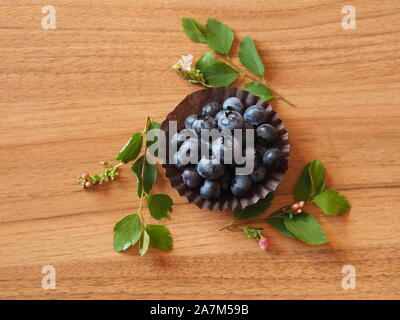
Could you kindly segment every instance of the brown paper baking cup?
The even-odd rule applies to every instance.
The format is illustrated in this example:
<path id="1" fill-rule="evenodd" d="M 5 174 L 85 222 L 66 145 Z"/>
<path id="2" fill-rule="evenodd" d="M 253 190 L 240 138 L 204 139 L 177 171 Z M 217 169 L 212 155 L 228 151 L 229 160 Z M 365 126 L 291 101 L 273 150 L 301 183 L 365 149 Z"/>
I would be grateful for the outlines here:
<path id="1" fill-rule="evenodd" d="M 288 139 L 288 135 L 283 122 L 269 104 L 245 90 L 233 87 L 219 87 L 217 88 L 208 88 L 194 92 L 184 98 L 174 110 L 168 114 L 166 118 L 161 125 L 161 129 L 166 132 L 168 140 L 168 125 L 171 120 L 177 121 L 177 126 L 178 132 L 184 128 L 184 121 L 186 117 L 192 114 L 200 113 L 202 107 L 209 102 L 213 101 L 217 101 L 221 103 L 229 97 L 237 97 L 243 102 L 246 108 L 255 104 L 264 106 L 269 114 L 268 122 L 276 128 L 280 137 L 277 143 L 274 147 L 281 149 L 284 153 L 288 161 L 289 157 L 290 145 Z M 172 187 L 176 189 L 180 195 L 187 198 L 189 202 L 195 204 L 201 209 L 206 208 L 212 210 L 224 210 L 229 209 L 242 208 L 255 203 L 259 200 L 266 197 L 270 192 L 274 192 L 281 181 L 283 180 L 284 174 L 287 170 L 287 162 L 279 171 L 270 173 L 263 181 L 254 184 L 251 191 L 244 197 L 237 197 L 231 194 L 222 194 L 218 199 L 212 200 L 206 200 L 200 197 L 199 188 L 191 189 L 184 184 L 181 176 L 182 172 L 173 164 L 164 163 L 163 166 L 165 168 L 167 177 L 170 181 Z M 166 150 L 167 158 L 168 160 L 168 150 Z"/>

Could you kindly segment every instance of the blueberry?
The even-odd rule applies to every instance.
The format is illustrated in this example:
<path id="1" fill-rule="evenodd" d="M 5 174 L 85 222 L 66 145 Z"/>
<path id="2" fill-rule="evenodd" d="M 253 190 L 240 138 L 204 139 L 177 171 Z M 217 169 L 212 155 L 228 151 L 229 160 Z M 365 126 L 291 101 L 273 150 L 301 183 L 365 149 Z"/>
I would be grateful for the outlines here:
<path id="1" fill-rule="evenodd" d="M 218 179 L 220 177 L 224 174 L 225 168 L 224 164 L 219 163 L 217 162 L 220 162 L 215 159 L 208 159 L 204 157 L 198 162 L 197 167 L 197 171 L 201 177 L 210 180 Z"/>
<path id="2" fill-rule="evenodd" d="M 221 191 L 219 182 L 214 180 L 205 180 L 201 188 L 200 189 L 200 195 L 203 199 L 210 200 L 218 198 L 220 195 Z"/>
<path id="3" fill-rule="evenodd" d="M 223 176 L 219 178 L 220 183 L 221 191 L 225 192 L 229 192 L 230 191 L 230 187 L 232 179 L 232 175 L 231 171 L 226 169 Z"/>
<path id="4" fill-rule="evenodd" d="M 229 130 L 240 129 L 243 127 L 244 121 L 243 117 L 239 112 L 233 111 L 226 111 L 224 115 L 219 118 L 218 123 L 218 128 L 221 130 Z"/>
<path id="5" fill-rule="evenodd" d="M 286 161 L 284 153 L 281 150 L 277 149 L 269 149 L 264 153 L 263 158 L 263 164 L 268 170 L 273 171 L 274 171 L 280 168 L 285 162 Z"/>
<path id="6" fill-rule="evenodd" d="M 194 121 L 192 127 L 198 134 L 201 134 L 201 130 L 204 129 L 210 130 L 213 129 L 217 128 L 217 124 L 214 118 L 213 118 L 209 116 L 205 116 L 207 117 L 200 118 Z"/>
<path id="7" fill-rule="evenodd" d="M 243 196 L 247 194 L 250 190 L 252 186 L 252 180 L 250 176 L 248 175 L 236 175 L 233 179 L 231 186 L 231 192 L 236 196 Z"/>
<path id="8" fill-rule="evenodd" d="M 193 114 L 186 117 L 186 118 L 184 122 L 185 124 L 185 128 L 188 129 L 192 129 L 192 124 L 193 126 L 194 121 L 198 119 L 198 115 L 197 114 Z"/>
<path id="9" fill-rule="evenodd" d="M 227 99 L 226 99 L 223 104 L 223 109 L 226 110 L 230 111 L 232 110 L 241 113 L 242 115 L 245 109 L 244 105 L 241 101 L 241 100 L 235 97 L 231 97 Z"/>
<path id="10" fill-rule="evenodd" d="M 192 153 L 199 148 L 199 139 L 197 138 L 190 138 L 186 140 L 182 143 L 182 144 L 179 150 L 180 152 L 182 149 L 182 152 L 187 152 L 190 150 L 191 154 Z"/>
<path id="11" fill-rule="evenodd" d="M 173 157 L 173 161 L 175 165 L 179 170 L 183 170 L 186 166 L 186 164 L 183 164 L 179 159 L 178 152 L 176 152 Z"/>
<path id="12" fill-rule="evenodd" d="M 214 117 L 221 109 L 221 104 L 216 101 L 214 101 L 206 104 L 202 109 L 202 115 L 203 117 L 208 116 Z"/>
<path id="13" fill-rule="evenodd" d="M 231 136 L 222 136 L 224 137 L 220 137 L 213 142 L 212 147 L 212 152 L 214 157 L 221 160 L 223 162 L 226 154 L 226 161 L 233 161 L 234 157 L 234 151 L 239 151 L 240 145 L 239 141 L 234 138 Z M 232 163 L 228 163 L 226 164 L 230 164 Z"/>
<path id="14" fill-rule="evenodd" d="M 257 126 L 263 123 L 267 120 L 268 115 L 264 108 L 261 106 L 257 105 L 253 105 L 246 109 L 244 113 L 244 118 L 246 122 L 252 125 Z"/>
<path id="15" fill-rule="evenodd" d="M 171 144 L 176 145 L 178 149 L 185 141 L 190 139 L 191 138 L 196 138 L 197 136 L 196 132 L 195 132 L 192 130 L 185 129 L 181 131 L 174 134 L 171 139 Z"/>
<path id="16" fill-rule="evenodd" d="M 261 144 L 265 146 L 270 146 L 277 142 L 279 138 L 278 134 L 276 130 L 272 125 L 268 124 L 263 124 L 256 128 L 257 141 Z"/>
<path id="17" fill-rule="evenodd" d="M 224 153 L 224 142 L 225 138 L 223 137 L 219 137 L 213 142 L 211 146 L 212 152 L 215 157 L 220 159 L 222 161 Z"/>
<path id="18" fill-rule="evenodd" d="M 176 146 L 178 149 L 181 145 L 186 139 L 186 137 L 185 136 L 181 134 L 181 136 L 178 132 L 174 134 L 171 139 L 171 143 L 172 145 L 176 145 Z"/>
<path id="19" fill-rule="evenodd" d="M 184 170 L 182 174 L 182 177 L 184 184 L 190 188 L 195 188 L 201 185 L 203 180 L 195 168 L 188 168 Z"/>
<path id="20" fill-rule="evenodd" d="M 180 164 L 184 165 L 197 163 L 198 158 L 199 144 L 198 139 L 194 138 L 193 138 L 186 140 L 180 147 L 178 152 L 177 153 L 177 159 Z"/>
<path id="21" fill-rule="evenodd" d="M 259 182 L 263 180 L 265 178 L 267 171 L 266 167 L 260 164 L 256 164 L 253 172 L 251 175 L 251 180 L 252 178 L 253 182 Z"/>
<path id="22" fill-rule="evenodd" d="M 211 143 L 209 141 L 205 141 L 201 139 L 200 140 L 200 147 L 201 157 L 209 157 L 212 153 Z"/>
<path id="23" fill-rule="evenodd" d="M 217 123 L 219 119 L 223 116 L 224 116 L 224 115 L 226 111 L 224 110 L 219 111 L 217 114 L 216 114 L 214 118 L 216 121 Z"/>

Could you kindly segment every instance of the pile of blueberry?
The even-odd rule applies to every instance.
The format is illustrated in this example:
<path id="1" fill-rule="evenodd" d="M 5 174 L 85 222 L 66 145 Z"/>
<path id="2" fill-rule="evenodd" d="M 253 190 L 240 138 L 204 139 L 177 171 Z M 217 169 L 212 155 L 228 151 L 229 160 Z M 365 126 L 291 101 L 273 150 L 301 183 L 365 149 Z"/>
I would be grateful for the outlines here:
<path id="1" fill-rule="evenodd" d="M 275 127 L 268 123 L 268 114 L 264 106 L 254 105 L 246 108 L 239 98 L 231 97 L 224 101 L 222 105 L 216 101 L 210 102 L 203 106 L 200 113 L 189 115 L 185 120 L 185 129 L 173 135 L 171 142 L 177 145 L 177 151 L 174 155 L 175 166 L 182 171 L 182 181 L 188 188 L 199 188 L 200 196 L 205 199 L 210 200 L 216 199 L 222 194 L 230 193 L 238 197 L 246 196 L 252 188 L 253 184 L 262 182 L 269 174 L 280 169 L 286 161 L 285 156 L 281 150 L 276 147 L 279 137 Z M 219 138 L 213 141 L 203 141 L 200 136 L 202 130 L 210 130 L 215 128 L 221 132 L 232 131 L 236 129 L 246 130 L 247 129 L 254 130 L 254 169 L 252 173 L 247 175 L 236 175 L 235 168 L 240 165 L 235 163 L 229 164 L 224 164 L 222 155 L 229 150 L 233 150 L 236 142 L 234 138 L 230 139 Z M 201 158 L 197 164 L 184 164 L 183 157 L 187 159 L 188 151 L 199 147 L 203 144 L 210 150 L 210 156 Z M 242 141 L 241 148 L 245 148 L 247 141 Z M 189 130 L 191 136 L 186 135 Z M 221 161 L 215 161 L 217 157 Z M 245 131 L 242 136 L 245 137 Z"/>

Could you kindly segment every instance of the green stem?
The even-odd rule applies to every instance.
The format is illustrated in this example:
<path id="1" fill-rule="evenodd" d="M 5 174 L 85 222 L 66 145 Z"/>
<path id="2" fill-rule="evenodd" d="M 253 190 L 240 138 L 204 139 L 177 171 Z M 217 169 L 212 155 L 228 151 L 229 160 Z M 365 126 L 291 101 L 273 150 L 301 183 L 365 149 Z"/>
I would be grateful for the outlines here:
<path id="1" fill-rule="evenodd" d="M 143 162 L 141 170 L 142 190 L 139 202 L 138 210 L 137 210 L 140 217 L 141 222 L 142 234 L 145 230 L 145 223 L 144 216 L 142 208 L 143 203 L 143 199 L 149 195 L 145 192 L 144 187 L 144 176 L 145 164 L 147 160 L 146 158 L 147 152 L 147 132 L 148 124 L 150 119 L 148 115 L 146 117 L 144 131 L 143 129 L 142 134 L 144 137 L 144 149 Z M 138 245 L 140 249 L 142 246 L 142 237 L 140 237 Z"/>
<path id="2" fill-rule="evenodd" d="M 269 85 L 268 87 L 270 90 L 274 95 L 278 99 L 284 102 L 292 107 L 297 108 L 297 106 L 285 98 L 280 95 L 275 89 L 272 89 Z M 264 79 L 264 84 L 266 84 L 265 80 Z"/>
<path id="3" fill-rule="evenodd" d="M 149 118 L 148 114 L 146 117 L 145 124 L 145 128 L 143 132 L 144 136 L 145 135 L 144 151 L 142 168 L 141 173 L 142 186 L 142 190 L 140 199 L 139 203 L 138 212 L 140 214 L 141 218 L 142 226 L 142 230 L 144 230 L 144 217 L 142 209 L 143 198 L 147 195 L 143 188 L 144 186 L 144 174 L 145 162 L 147 161 L 146 157 L 147 149 L 147 136 L 146 136 Z"/>
<path id="4" fill-rule="evenodd" d="M 294 104 L 283 97 L 274 89 L 273 89 L 267 84 L 265 79 L 263 76 L 259 78 L 248 73 L 244 70 L 238 65 L 232 62 L 232 60 L 228 57 L 221 55 L 222 59 L 229 65 L 238 72 L 239 72 L 240 75 L 257 82 L 260 82 L 267 86 L 276 98 L 280 100 L 293 107 L 297 107 Z"/>
<path id="5" fill-rule="evenodd" d="M 247 223 L 240 222 L 238 223 L 233 223 L 238 220 L 232 220 L 234 221 L 230 224 L 224 227 L 219 229 L 219 231 L 222 231 L 226 229 L 237 227 L 244 225 L 245 225 L 258 222 L 264 222 L 264 221 L 269 218 L 264 218 L 262 219 L 258 219 L 248 220 Z"/>
<path id="6" fill-rule="evenodd" d="M 246 223 L 242 222 L 234 223 L 239 220 L 234 219 L 230 224 L 218 230 L 220 231 L 231 228 L 254 223 L 260 222 L 264 222 L 267 220 L 275 218 L 280 218 L 287 214 L 291 213 L 290 208 L 292 206 L 288 205 L 283 207 L 282 207 L 276 211 L 275 210 L 272 214 L 279 211 L 281 213 L 271 216 L 271 215 L 265 218 L 260 218 L 251 220 L 247 220 Z"/>

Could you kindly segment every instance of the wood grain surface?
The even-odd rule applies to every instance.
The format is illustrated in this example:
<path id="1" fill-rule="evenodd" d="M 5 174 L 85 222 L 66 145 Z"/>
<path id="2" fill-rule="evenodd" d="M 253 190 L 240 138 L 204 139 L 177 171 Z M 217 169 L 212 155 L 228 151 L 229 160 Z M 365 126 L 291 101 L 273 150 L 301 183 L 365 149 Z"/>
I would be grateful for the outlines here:
<path id="1" fill-rule="evenodd" d="M 169 1 L 165 0 L 21 1 L 1 0 L 0 5 L 0 198 L 0 298 L 5 299 L 100 299 L 390 299 L 400 299 L 400 42 L 400 2 L 396 0 L 369 1 L 303 0 L 271 0 Z M 293 201 L 293 184 L 305 163 L 317 157 L 324 161 L 328 174 L 328 186 L 339 190 L 353 203 L 351 212 L 340 218 L 320 214 L 311 204 L 307 210 L 316 215 L 328 236 L 329 244 L 312 247 L 282 236 L 268 226 L 264 226 L 271 245 L 265 253 L 238 231 L 217 231 L 231 221 L 231 213 L 202 211 L 179 197 L 162 174 L 157 190 L 169 193 L 176 202 L 171 219 L 165 222 L 173 234 L 176 246 L 172 252 L 161 252 L 153 249 L 144 257 L 139 257 L 136 248 L 118 254 L 112 247 L 113 224 L 138 206 L 134 178 L 128 167 L 122 169 L 119 181 L 88 192 L 82 191 L 75 182 L 76 176 L 86 170 L 93 172 L 101 169 L 97 161 L 110 160 L 133 132 L 141 130 L 147 113 L 159 121 L 189 93 L 199 89 L 176 76 L 170 68 L 180 55 L 190 53 L 197 57 L 206 51 L 206 46 L 190 42 L 181 31 L 180 17 L 194 17 L 202 21 L 212 16 L 235 29 L 236 38 L 252 35 L 266 65 L 268 83 L 299 107 L 292 108 L 278 101 L 272 104 L 286 124 L 293 147 L 289 170 L 277 193 L 273 208 Z M 41 7 L 48 4 L 55 5 L 57 12 L 57 30 L 43 30 Z M 354 5 L 357 13 L 357 30 L 343 30 L 341 7 L 346 4 Z M 41 285 L 43 265 L 53 265 L 58 273 L 56 290 L 42 290 Z M 357 273 L 356 290 L 344 290 L 341 285 L 343 265 L 354 265 Z"/>

